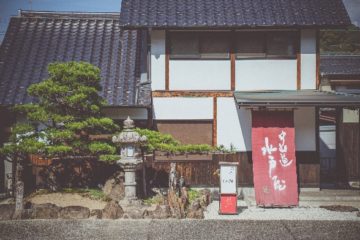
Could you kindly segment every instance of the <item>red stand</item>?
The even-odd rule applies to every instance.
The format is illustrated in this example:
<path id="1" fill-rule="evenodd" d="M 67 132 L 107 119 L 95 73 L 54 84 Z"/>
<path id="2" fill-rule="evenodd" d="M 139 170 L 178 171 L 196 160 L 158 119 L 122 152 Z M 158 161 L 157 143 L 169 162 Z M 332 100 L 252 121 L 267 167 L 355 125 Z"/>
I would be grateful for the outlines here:
<path id="1" fill-rule="evenodd" d="M 225 195 L 221 195 L 220 198 L 219 214 L 226 215 L 234 215 L 238 214 L 237 207 L 237 195 L 235 194 L 223 194 Z"/>

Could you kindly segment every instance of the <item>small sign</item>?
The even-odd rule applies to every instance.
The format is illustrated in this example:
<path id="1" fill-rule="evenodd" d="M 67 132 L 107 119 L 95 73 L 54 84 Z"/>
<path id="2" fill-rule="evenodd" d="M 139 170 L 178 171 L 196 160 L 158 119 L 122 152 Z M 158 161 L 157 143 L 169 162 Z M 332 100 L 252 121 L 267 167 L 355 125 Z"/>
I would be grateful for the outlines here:
<path id="1" fill-rule="evenodd" d="M 235 165 L 220 165 L 220 188 L 221 186 L 220 193 L 223 194 L 236 194 L 237 192 L 237 166 Z"/>
<path id="2" fill-rule="evenodd" d="M 220 162 L 220 197 L 219 210 L 219 214 L 238 214 L 237 209 L 237 169 L 238 163 L 228 162 Z"/>

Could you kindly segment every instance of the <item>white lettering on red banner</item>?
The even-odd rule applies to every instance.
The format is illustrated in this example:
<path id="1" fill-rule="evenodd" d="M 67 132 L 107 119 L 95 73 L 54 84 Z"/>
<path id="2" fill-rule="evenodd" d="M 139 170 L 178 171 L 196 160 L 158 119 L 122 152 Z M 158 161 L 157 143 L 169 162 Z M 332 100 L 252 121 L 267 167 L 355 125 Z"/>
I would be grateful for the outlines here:
<path id="1" fill-rule="evenodd" d="M 290 160 L 286 157 L 287 149 L 288 149 L 286 143 L 286 133 L 283 129 L 279 135 L 279 139 L 280 141 L 278 145 L 279 146 L 278 148 L 274 147 L 270 142 L 269 144 L 269 138 L 267 137 L 264 138 L 265 145 L 261 148 L 263 156 L 267 156 L 268 157 L 269 173 L 269 177 L 273 182 L 273 186 L 274 190 L 278 191 L 282 191 L 286 189 L 286 181 L 278 178 L 278 176 L 272 174 L 274 170 L 275 170 L 277 166 L 277 162 L 274 157 L 272 153 L 279 151 L 280 155 L 280 159 L 279 161 L 281 166 L 283 167 L 287 167 L 291 165 L 293 161 L 294 160 Z"/>

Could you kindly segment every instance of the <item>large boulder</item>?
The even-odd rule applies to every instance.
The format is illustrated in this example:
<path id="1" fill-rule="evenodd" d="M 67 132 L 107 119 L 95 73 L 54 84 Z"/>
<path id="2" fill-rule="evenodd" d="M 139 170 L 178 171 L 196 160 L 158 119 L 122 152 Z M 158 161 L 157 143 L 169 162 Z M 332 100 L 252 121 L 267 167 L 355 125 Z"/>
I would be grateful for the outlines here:
<path id="1" fill-rule="evenodd" d="M 67 206 L 69 207 L 65 207 L 60 210 L 60 218 L 67 219 L 86 219 L 90 217 L 90 211 L 88 208 L 80 206 Z"/>
<path id="2" fill-rule="evenodd" d="M 46 204 L 35 204 L 33 205 L 33 209 L 32 218 L 39 219 L 55 219 L 59 218 L 61 208 L 59 207 L 54 204 L 48 203 L 44 203 Z"/>
<path id="3" fill-rule="evenodd" d="M 0 205 L 0 220 L 11 220 L 14 214 L 15 210 L 15 205 L 13 204 L 4 204 Z"/>
<path id="4" fill-rule="evenodd" d="M 112 177 L 107 180 L 102 190 L 103 190 L 104 194 L 109 198 L 116 201 L 120 201 L 120 200 L 124 199 L 125 195 L 125 187 L 122 179 L 122 175 L 123 174 L 119 173 L 114 177 Z"/>
<path id="5" fill-rule="evenodd" d="M 102 211 L 102 218 L 105 219 L 118 219 L 122 217 L 124 213 L 123 209 L 121 207 L 117 201 L 110 201 L 105 207 Z"/>

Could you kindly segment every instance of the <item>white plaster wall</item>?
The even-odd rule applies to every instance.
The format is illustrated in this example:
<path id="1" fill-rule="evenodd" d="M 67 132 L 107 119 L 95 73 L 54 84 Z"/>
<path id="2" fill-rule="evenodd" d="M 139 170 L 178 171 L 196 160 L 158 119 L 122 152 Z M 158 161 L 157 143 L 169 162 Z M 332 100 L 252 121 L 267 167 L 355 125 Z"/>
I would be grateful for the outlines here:
<path id="1" fill-rule="evenodd" d="M 236 60 L 236 68 L 235 72 L 236 76 L 236 91 L 270 90 L 296 90 L 297 86 L 297 61 L 292 59 L 288 60 L 284 60 L 264 59 L 258 60 L 253 59 L 249 60 Z"/>
<path id="2" fill-rule="evenodd" d="M 170 90 L 231 90 L 231 65 L 230 60 L 170 60 L 170 86 Z"/>
<path id="3" fill-rule="evenodd" d="M 316 123 L 315 118 L 316 120 L 315 108 L 313 107 L 305 107 L 303 108 L 299 108 L 294 111 L 295 134 L 296 142 L 296 150 L 299 151 L 316 151 Z"/>
<path id="4" fill-rule="evenodd" d="M 239 109 L 236 104 L 234 98 L 217 98 L 217 141 L 218 145 L 223 145 L 228 149 L 232 144 L 236 149 L 236 151 L 251 151 L 251 134 L 252 126 L 251 115 L 251 111 L 243 108 Z"/>
<path id="5" fill-rule="evenodd" d="M 134 120 L 145 120 L 148 118 L 147 113 L 147 109 L 143 108 L 106 108 L 101 111 L 104 113 L 106 117 L 108 117 L 112 119 L 126 119 L 128 116 Z"/>
<path id="6" fill-rule="evenodd" d="M 302 30 L 301 33 L 301 89 L 316 89 L 316 30 Z"/>
<path id="7" fill-rule="evenodd" d="M 231 144 L 235 147 L 237 151 L 252 151 L 251 137 L 252 125 L 251 110 L 243 108 L 239 109 L 236 104 L 233 98 L 218 98 L 217 107 L 218 105 L 217 116 L 217 139 L 218 145 L 223 145 L 228 148 L 229 148 Z M 315 108 L 311 107 L 302 108 L 296 109 L 294 113 L 295 135 L 296 151 L 316 151 L 316 133 Z"/>
<path id="8" fill-rule="evenodd" d="M 151 31 L 151 65 L 150 69 L 151 73 L 152 90 L 165 90 L 165 59 L 166 59 L 165 55 L 166 51 L 165 46 L 165 31 L 159 30 L 153 30 L 155 31 Z"/>
<path id="9" fill-rule="evenodd" d="M 153 103 L 154 119 L 163 120 L 206 120 L 213 119 L 213 98 L 204 98 L 182 97 L 175 97 L 171 98 L 165 97 L 167 98 L 153 98 Z"/>

